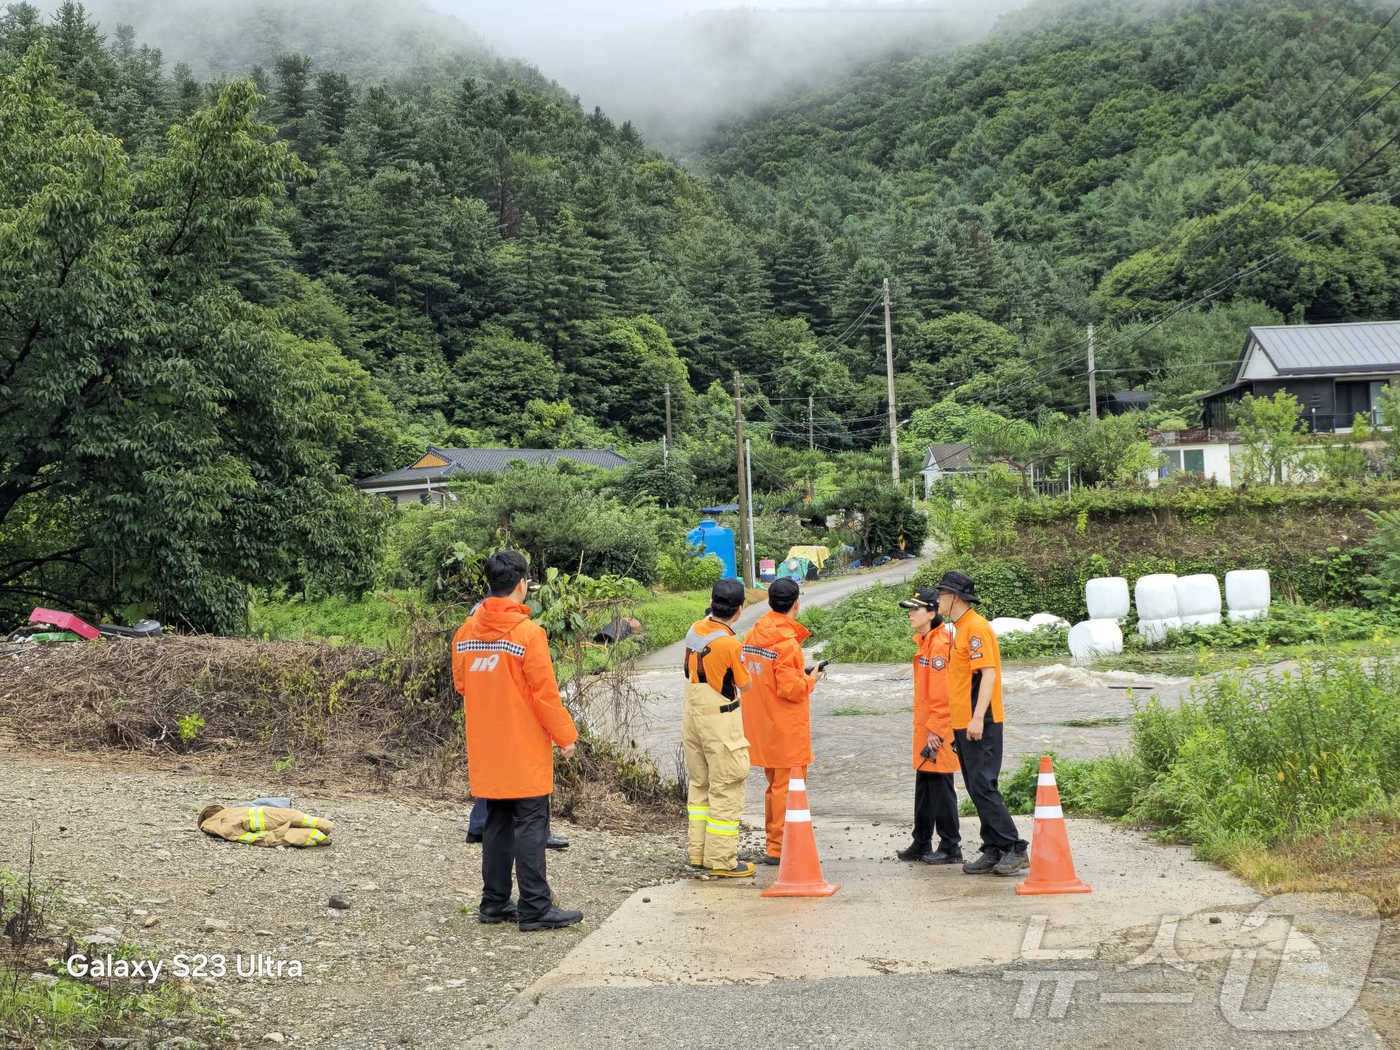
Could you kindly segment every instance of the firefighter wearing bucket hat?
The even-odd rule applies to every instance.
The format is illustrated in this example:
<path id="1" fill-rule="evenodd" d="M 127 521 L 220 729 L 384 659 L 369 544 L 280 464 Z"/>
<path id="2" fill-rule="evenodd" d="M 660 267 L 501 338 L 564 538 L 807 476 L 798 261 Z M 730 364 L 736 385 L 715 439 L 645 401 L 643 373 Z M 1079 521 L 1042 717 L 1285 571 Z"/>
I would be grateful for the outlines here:
<path id="1" fill-rule="evenodd" d="M 738 580 L 728 579 L 715 583 L 706 617 L 692 625 L 685 640 L 684 671 L 686 681 L 682 736 L 688 783 L 688 861 L 692 867 L 705 869 L 711 876 L 732 878 L 753 877 L 755 865 L 737 859 L 739 825 L 750 758 L 738 693 L 751 683 L 742 658 L 742 645 L 732 626 L 742 608 L 746 592 Z"/>
<path id="2" fill-rule="evenodd" d="M 950 571 L 937 584 L 939 614 L 953 627 L 953 644 L 947 671 L 950 716 L 956 750 L 965 785 L 981 821 L 981 856 L 963 866 L 964 873 L 1012 875 L 1028 867 L 1028 843 L 1021 838 L 998 787 L 1003 753 L 1002 675 L 998 641 L 987 620 L 972 607 L 980 601 L 973 581 L 962 572 Z"/>
<path id="3" fill-rule="evenodd" d="M 907 611 L 917 648 L 913 670 L 914 691 L 912 760 L 915 771 L 915 806 L 912 844 L 897 853 L 898 859 L 940 865 L 962 862 L 959 816 L 954 777 L 960 765 L 953 751 L 953 735 L 948 699 L 947 669 L 953 645 L 953 633 L 938 613 L 938 593 L 932 588 L 921 588 L 899 605 Z M 932 847 L 932 836 L 936 830 L 939 840 L 936 852 Z"/>

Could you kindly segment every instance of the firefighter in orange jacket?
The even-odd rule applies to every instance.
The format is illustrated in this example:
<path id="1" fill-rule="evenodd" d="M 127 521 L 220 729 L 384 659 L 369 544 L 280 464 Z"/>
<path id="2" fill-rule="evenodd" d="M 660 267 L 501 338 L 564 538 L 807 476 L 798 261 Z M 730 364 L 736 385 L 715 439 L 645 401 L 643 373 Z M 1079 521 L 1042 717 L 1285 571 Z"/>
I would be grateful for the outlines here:
<path id="1" fill-rule="evenodd" d="M 910 846 L 898 852 L 899 859 L 938 865 L 962 862 L 958 806 L 953 777 L 960 767 L 955 753 L 948 698 L 947 669 L 953 645 L 953 635 L 938 613 L 938 593 L 930 587 L 916 590 L 912 597 L 899 604 L 907 611 L 917 649 L 913 664 L 914 697 L 913 714 L 913 764 L 915 771 L 915 807 L 913 837 Z M 932 836 L 936 829 L 939 837 L 938 850 L 932 850 Z"/>
<path id="2" fill-rule="evenodd" d="M 802 643 L 811 633 L 797 621 L 800 590 L 794 579 L 782 578 L 773 582 L 768 589 L 769 612 L 759 619 L 747 634 L 742 652 L 753 683 L 742 699 L 745 706 L 754 705 L 754 716 L 744 724 L 757 729 L 761 739 L 751 742 L 751 763 L 764 767 L 767 786 L 765 797 L 766 852 L 761 862 L 778 865 L 781 855 L 789 778 L 803 779 L 811 760 L 810 699 L 813 688 L 822 676 L 821 670 L 806 671 Z"/>
<path id="3" fill-rule="evenodd" d="M 562 705 L 544 630 L 530 619 L 530 609 L 522 603 L 529 589 L 527 560 L 517 551 L 504 550 L 488 558 L 484 567 L 490 593 L 455 633 L 451 654 L 454 685 L 464 698 L 469 778 L 472 795 L 490 800 L 482 850 L 483 894 L 477 918 L 484 923 L 517 921 L 521 930 L 554 929 L 580 922 L 583 913 L 555 908 L 547 880 L 545 853 L 553 779 L 553 744 L 572 756 L 578 735 L 572 718 Z M 519 885 L 519 907 L 511 903 L 512 867 Z"/>
<path id="4" fill-rule="evenodd" d="M 687 680 L 683 718 L 683 745 L 688 781 L 688 859 L 691 866 L 706 869 L 712 876 L 730 878 L 752 877 L 756 870 L 752 863 L 738 861 L 737 850 L 740 823 L 750 759 L 740 706 L 740 693 L 751 681 L 742 659 L 741 644 L 732 626 L 743 606 L 746 591 L 739 581 L 725 578 L 714 585 L 707 616 L 692 626 L 685 640 L 684 671 Z"/>

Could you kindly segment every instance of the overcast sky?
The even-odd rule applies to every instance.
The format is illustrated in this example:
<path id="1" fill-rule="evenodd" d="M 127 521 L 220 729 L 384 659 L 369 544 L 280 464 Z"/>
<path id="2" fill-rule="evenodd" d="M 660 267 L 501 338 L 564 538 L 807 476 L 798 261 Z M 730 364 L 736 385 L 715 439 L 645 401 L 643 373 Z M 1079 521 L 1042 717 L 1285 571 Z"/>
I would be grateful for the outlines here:
<path id="1" fill-rule="evenodd" d="M 1025 0 L 961 0 L 853 3 L 848 0 L 766 0 L 742 4 L 665 0 L 423 0 L 430 8 L 457 16 L 475 28 L 502 54 L 527 59 L 579 97 L 586 107 L 600 105 L 617 120 L 632 120 L 658 144 L 683 151 L 719 121 L 743 115 L 758 105 L 799 90 L 820 86 L 897 45 L 923 52 L 953 45 L 986 32 L 998 14 L 1022 6 Z"/>

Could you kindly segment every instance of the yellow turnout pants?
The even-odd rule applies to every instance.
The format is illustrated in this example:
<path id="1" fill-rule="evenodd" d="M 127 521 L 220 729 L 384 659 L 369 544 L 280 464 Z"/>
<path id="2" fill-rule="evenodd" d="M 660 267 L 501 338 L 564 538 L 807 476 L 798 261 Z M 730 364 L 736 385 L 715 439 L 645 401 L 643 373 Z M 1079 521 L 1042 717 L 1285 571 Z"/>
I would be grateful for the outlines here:
<path id="1" fill-rule="evenodd" d="M 686 686 L 683 720 L 683 746 L 688 778 L 688 863 L 712 869 L 734 868 L 737 860 L 739 825 L 749 767 L 749 747 L 743 731 L 742 717 L 738 706 L 726 712 L 720 709 L 733 703 L 704 683 L 691 683 Z"/>

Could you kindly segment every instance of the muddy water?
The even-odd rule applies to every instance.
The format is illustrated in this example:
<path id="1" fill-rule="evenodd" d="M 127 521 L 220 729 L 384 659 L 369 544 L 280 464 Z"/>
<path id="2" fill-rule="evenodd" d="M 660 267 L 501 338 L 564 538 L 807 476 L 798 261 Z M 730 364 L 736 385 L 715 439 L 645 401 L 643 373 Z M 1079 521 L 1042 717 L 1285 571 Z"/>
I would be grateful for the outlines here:
<path id="1" fill-rule="evenodd" d="M 913 773 L 909 758 L 912 729 L 912 669 L 906 664 L 834 665 L 813 698 L 813 764 L 808 777 L 814 801 L 831 816 L 865 820 L 906 819 L 912 796 Z M 1128 719 L 1135 703 L 1154 695 L 1173 706 L 1191 691 L 1189 680 L 1083 670 L 1062 665 L 1009 667 L 1005 670 L 1006 769 L 1014 768 L 1024 755 L 1053 751 L 1064 757 L 1093 758 L 1122 748 L 1128 738 Z M 682 680 L 677 670 L 651 669 L 638 674 L 637 684 L 653 696 L 638 738 L 668 774 L 675 769 L 680 739 Z M 750 777 L 747 813 L 761 812 L 762 776 Z"/>

